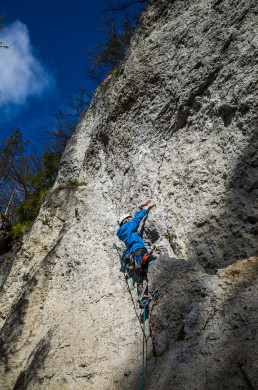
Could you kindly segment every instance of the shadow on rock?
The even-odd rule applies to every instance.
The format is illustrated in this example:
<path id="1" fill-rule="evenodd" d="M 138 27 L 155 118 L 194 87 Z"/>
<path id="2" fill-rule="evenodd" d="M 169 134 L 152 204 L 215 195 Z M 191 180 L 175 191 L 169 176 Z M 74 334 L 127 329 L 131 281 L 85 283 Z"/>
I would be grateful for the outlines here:
<path id="1" fill-rule="evenodd" d="M 42 369 L 43 364 L 47 357 L 50 349 L 51 333 L 50 330 L 45 337 L 41 339 L 41 340 L 33 351 L 29 357 L 25 368 L 20 374 L 14 386 L 13 390 L 26 390 L 31 383 L 31 382 L 35 382 L 35 389 L 40 383 L 37 373 L 38 374 L 39 369 L 43 370 Z"/>
<path id="2" fill-rule="evenodd" d="M 255 255 L 258 251 L 258 207 L 257 203 L 258 185 L 258 160 L 257 156 L 258 142 L 258 135 L 257 133 L 252 136 L 248 145 L 243 153 L 239 157 L 233 173 L 231 177 L 227 177 L 227 173 L 225 173 L 225 185 L 227 190 L 223 204 L 216 204 L 216 213 L 205 216 L 197 223 L 194 230 L 188 234 L 188 241 L 185 245 L 189 248 L 190 258 L 197 258 L 204 267 L 208 273 L 215 273 L 219 268 L 228 266 L 238 260 L 246 258 Z"/>
<path id="3" fill-rule="evenodd" d="M 208 275 L 197 262 L 172 259 L 167 256 L 162 256 L 157 263 L 150 267 L 150 287 L 162 286 L 160 294 L 150 305 L 150 323 L 153 348 L 153 354 L 147 358 L 146 379 L 146 389 L 182 390 L 191 387 L 199 390 L 236 389 L 254 389 L 258 386 L 257 369 L 257 349 L 255 345 L 255 309 L 257 305 L 257 293 L 255 293 L 255 282 L 258 269 L 258 257 L 240 261 L 219 271 L 218 275 Z"/>

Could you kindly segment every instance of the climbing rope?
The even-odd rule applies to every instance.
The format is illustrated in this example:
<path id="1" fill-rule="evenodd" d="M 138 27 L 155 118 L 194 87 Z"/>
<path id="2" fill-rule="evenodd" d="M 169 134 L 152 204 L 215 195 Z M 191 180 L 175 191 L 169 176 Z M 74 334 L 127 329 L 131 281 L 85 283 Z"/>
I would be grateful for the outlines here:
<path id="1" fill-rule="evenodd" d="M 123 260 L 122 252 L 122 248 L 116 246 L 116 244 L 113 245 L 113 246 L 117 251 L 119 255 L 121 262 L 124 268 L 128 278 L 140 302 L 140 304 L 143 308 L 144 309 L 143 318 L 143 329 L 142 327 L 143 337 L 142 356 L 142 390 L 144 390 L 144 378 L 145 368 L 144 364 L 145 352 L 145 324 L 146 312 L 145 314 L 146 308 L 143 302 L 139 296 L 135 288 L 127 270 Z"/>

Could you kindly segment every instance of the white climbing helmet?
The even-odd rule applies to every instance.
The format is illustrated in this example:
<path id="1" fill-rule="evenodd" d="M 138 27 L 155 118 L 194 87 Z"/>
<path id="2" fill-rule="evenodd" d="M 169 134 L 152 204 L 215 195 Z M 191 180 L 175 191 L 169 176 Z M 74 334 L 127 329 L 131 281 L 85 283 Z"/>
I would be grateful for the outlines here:
<path id="1" fill-rule="evenodd" d="M 119 218 L 118 222 L 121 227 L 121 225 L 124 219 L 132 215 L 128 213 L 127 214 L 121 215 Z"/>

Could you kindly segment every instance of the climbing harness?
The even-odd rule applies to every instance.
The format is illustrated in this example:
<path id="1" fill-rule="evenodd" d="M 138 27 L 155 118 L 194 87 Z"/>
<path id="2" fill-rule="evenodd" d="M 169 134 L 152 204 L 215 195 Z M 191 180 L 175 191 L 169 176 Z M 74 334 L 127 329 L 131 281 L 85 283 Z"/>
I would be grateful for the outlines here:
<path id="1" fill-rule="evenodd" d="M 141 252 L 142 251 L 138 250 L 136 251 L 132 254 L 134 259 L 135 265 L 135 269 L 137 269 L 141 267 L 142 263 L 142 257 Z"/>
<path id="2" fill-rule="evenodd" d="M 130 255 L 129 251 L 125 251 L 122 256 L 122 259 L 124 263 L 124 266 L 129 269 L 134 269 L 134 260 L 132 256 Z"/>
<path id="3" fill-rule="evenodd" d="M 116 246 L 118 245 L 114 244 L 113 243 L 113 248 L 117 250 L 119 256 L 128 278 L 138 298 L 140 303 L 140 308 L 144 309 L 143 316 L 143 329 L 142 327 L 143 337 L 142 356 L 142 390 L 144 390 L 144 371 L 145 373 L 144 364 L 145 344 L 145 326 L 146 312 L 146 308 L 147 308 L 149 304 L 149 299 L 147 305 L 145 300 L 140 298 L 135 288 L 127 270 L 128 266 L 127 268 L 125 264 L 122 252 L 122 248 Z M 158 294 L 156 292 L 154 296 L 154 293 L 157 289 L 150 295 L 153 297 Z"/>
<path id="4" fill-rule="evenodd" d="M 123 253 L 122 258 L 124 262 L 126 267 L 129 269 L 139 269 L 142 273 L 142 264 L 143 266 L 146 262 L 149 256 L 148 252 L 146 252 L 146 250 L 142 248 L 139 248 L 130 254 L 128 250 L 127 250 Z"/>

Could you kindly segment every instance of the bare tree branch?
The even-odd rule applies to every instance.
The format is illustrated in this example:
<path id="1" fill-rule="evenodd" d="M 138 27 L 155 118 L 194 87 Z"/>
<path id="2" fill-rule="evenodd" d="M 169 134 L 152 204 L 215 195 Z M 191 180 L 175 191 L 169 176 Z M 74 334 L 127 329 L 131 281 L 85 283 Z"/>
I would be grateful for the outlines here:
<path id="1" fill-rule="evenodd" d="M 121 2 L 119 1 L 116 6 L 112 6 L 109 8 L 104 8 L 102 11 L 103 13 L 115 11 L 121 11 L 133 5 L 138 4 L 142 4 L 147 3 L 148 0 L 136 0 L 134 1 L 125 2 Z"/>
<path id="2" fill-rule="evenodd" d="M 87 73 L 91 79 L 99 81 L 103 80 L 107 73 L 116 68 L 117 68 L 123 59 L 127 48 L 129 46 L 131 37 L 132 36 L 135 19 L 128 14 L 123 16 L 120 22 L 121 23 L 120 30 L 122 31 L 117 31 L 115 23 L 115 19 L 112 15 L 106 18 L 101 20 L 103 24 L 105 36 L 102 43 L 91 50 L 86 51 L 90 55 L 91 69 L 87 69 Z"/>
<path id="3" fill-rule="evenodd" d="M 0 48 L 4 48 L 8 49 L 9 47 L 5 45 L 2 45 L 2 42 L 0 42 Z M 4 19 L 4 17 L 0 15 L 0 21 L 3 21 Z M 2 25 L 0 25 L 0 29 L 4 28 L 4 26 Z"/>

